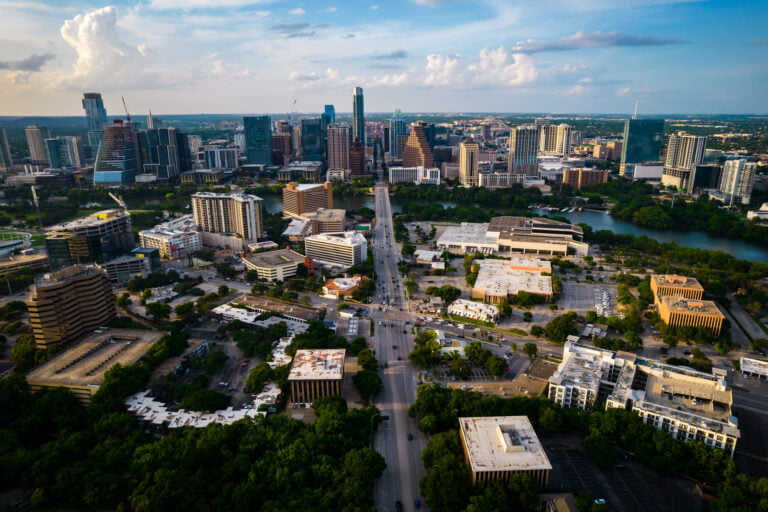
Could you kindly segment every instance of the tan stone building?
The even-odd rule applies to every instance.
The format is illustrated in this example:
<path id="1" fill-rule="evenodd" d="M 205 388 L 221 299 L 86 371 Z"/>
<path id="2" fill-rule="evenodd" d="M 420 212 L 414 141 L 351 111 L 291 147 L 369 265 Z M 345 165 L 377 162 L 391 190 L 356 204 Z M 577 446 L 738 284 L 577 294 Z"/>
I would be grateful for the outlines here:
<path id="1" fill-rule="evenodd" d="M 326 182 L 322 184 L 305 184 L 291 183 L 287 184 L 283 190 L 283 208 L 284 214 L 300 216 L 306 213 L 310 213 L 315 212 L 320 209 L 333 209 L 332 183 Z"/>
<path id="2" fill-rule="evenodd" d="M 314 350 L 298 350 L 294 356 L 291 370 L 288 377 L 291 391 L 291 399 L 294 403 L 311 404 L 319 398 L 335 395 L 341 395 L 344 372 L 345 354 L 345 349 L 316 349 Z"/>
<path id="3" fill-rule="evenodd" d="M 471 473 L 471 482 L 475 485 L 496 480 L 507 480 L 514 474 L 525 474 L 533 478 L 541 489 L 547 486 L 552 466 L 527 416 L 504 416 L 502 417 L 479 417 L 459 418 L 461 439 L 466 461 Z"/>
<path id="4" fill-rule="evenodd" d="M 46 274 L 32 285 L 27 301 L 31 323 L 37 347 L 43 349 L 60 344 L 64 344 L 74 341 L 87 333 L 105 325 L 117 315 L 111 283 L 107 274 L 98 268 L 81 265 L 75 265 L 52 273 Z"/>
<path id="5" fill-rule="evenodd" d="M 462 185 L 466 187 L 479 186 L 479 145 L 475 142 L 471 140 L 466 140 L 461 143 L 459 147 L 459 178 Z"/>
<path id="6" fill-rule="evenodd" d="M 660 296 L 657 300 L 658 311 L 661 318 L 667 325 L 674 327 L 690 326 L 691 327 L 704 327 L 712 330 L 714 337 L 719 335 L 725 317 L 713 301 L 703 300 L 693 300 L 682 297 L 668 296 Z"/>
<path id="7" fill-rule="evenodd" d="M 563 183 L 567 184 L 576 189 L 595 184 L 604 183 L 608 181 L 608 170 L 589 169 L 579 168 L 575 168 L 571 169 L 564 169 L 563 174 Z"/>
<path id="8" fill-rule="evenodd" d="M 696 279 L 690 277 L 675 275 L 652 274 L 650 278 L 650 287 L 657 305 L 660 296 L 672 296 L 681 297 L 694 300 L 702 300 L 704 289 Z"/>
<path id="9" fill-rule="evenodd" d="M 433 168 L 434 164 L 433 155 L 429 143 L 425 129 L 427 124 L 420 121 L 411 125 L 411 132 L 407 140 L 406 145 L 402 154 L 402 167 L 418 167 Z"/>

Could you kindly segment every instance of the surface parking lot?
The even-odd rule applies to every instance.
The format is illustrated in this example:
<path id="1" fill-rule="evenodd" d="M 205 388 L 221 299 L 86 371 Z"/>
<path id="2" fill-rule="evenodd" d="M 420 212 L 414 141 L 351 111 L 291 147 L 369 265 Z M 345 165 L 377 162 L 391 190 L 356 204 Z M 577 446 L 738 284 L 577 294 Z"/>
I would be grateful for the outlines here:
<path id="1" fill-rule="evenodd" d="M 575 434 L 553 433 L 544 433 L 539 437 L 553 467 L 550 477 L 549 487 L 553 489 L 563 489 L 574 488 L 578 492 L 591 491 L 594 499 L 604 499 L 610 510 L 631 512 L 652 511 L 672 511 L 703 512 L 708 510 L 706 502 L 697 495 L 691 482 L 678 478 L 673 478 L 655 473 L 633 460 L 623 461 L 612 468 L 602 469 L 595 465 L 581 448 L 581 437 Z"/>
<path id="2" fill-rule="evenodd" d="M 600 283 L 579 283 L 568 281 L 562 282 L 563 288 L 560 299 L 558 301 L 558 306 L 561 310 L 572 311 L 583 314 L 587 311 L 596 311 L 596 303 L 603 305 L 604 292 L 608 294 L 608 305 L 607 310 L 603 313 L 606 317 L 617 313 L 617 288 L 615 285 Z"/>

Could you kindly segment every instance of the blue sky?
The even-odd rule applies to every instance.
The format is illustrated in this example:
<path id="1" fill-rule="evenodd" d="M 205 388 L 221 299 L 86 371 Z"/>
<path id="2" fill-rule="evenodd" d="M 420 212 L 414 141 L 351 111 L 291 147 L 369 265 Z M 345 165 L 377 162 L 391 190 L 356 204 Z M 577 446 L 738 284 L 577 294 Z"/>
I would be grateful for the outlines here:
<path id="1" fill-rule="evenodd" d="M 238 113 L 285 112 L 295 99 L 297 111 L 319 111 L 326 102 L 335 104 L 338 112 L 350 112 L 352 87 L 364 87 L 367 111 L 476 111 L 578 113 L 628 113 L 638 99 L 641 113 L 767 113 L 768 105 L 768 4 L 765 0 L 699 1 L 649 0 L 357 0 L 353 1 L 235 0 L 152 0 L 103 2 L 55 0 L 0 0 L 0 115 L 81 115 L 80 99 L 82 91 L 102 91 L 109 113 L 120 113 L 122 95 L 135 113 Z"/>

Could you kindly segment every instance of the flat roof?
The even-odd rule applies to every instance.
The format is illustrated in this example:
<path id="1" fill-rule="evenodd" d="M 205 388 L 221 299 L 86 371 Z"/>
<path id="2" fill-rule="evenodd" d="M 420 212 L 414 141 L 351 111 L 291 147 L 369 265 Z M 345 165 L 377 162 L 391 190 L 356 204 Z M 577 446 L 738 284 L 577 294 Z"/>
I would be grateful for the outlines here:
<path id="1" fill-rule="evenodd" d="M 247 258 L 242 258 L 251 264 L 258 267 L 275 267 L 281 265 L 297 263 L 302 263 L 305 257 L 302 255 L 290 249 L 280 249 L 280 250 L 258 253 Z"/>
<path id="2" fill-rule="evenodd" d="M 115 364 L 128 365 L 136 362 L 166 333 L 159 331 L 124 329 L 110 329 L 100 333 L 93 333 L 58 354 L 54 358 L 32 370 L 27 377 L 29 384 L 51 386 L 99 386 L 103 381 L 105 372 Z"/>
<path id="3" fill-rule="evenodd" d="M 540 295 L 552 295 L 552 277 L 543 275 L 542 272 L 551 272 L 551 265 L 549 261 L 530 258 L 513 258 L 513 261 L 490 259 L 474 260 L 480 267 L 475 284 L 473 288 L 479 290 L 483 290 L 486 295 L 500 296 L 515 295 L 522 291 Z"/>
<path id="4" fill-rule="evenodd" d="M 156 225 L 149 229 L 139 231 L 139 235 L 149 235 L 162 238 L 173 238 L 188 233 L 197 232 L 197 227 L 193 214 L 187 214 Z"/>
<path id="5" fill-rule="evenodd" d="M 488 223 L 463 223 L 458 226 L 447 226 L 437 241 L 438 245 L 442 244 L 449 245 L 453 243 L 465 244 L 498 245 L 498 238 L 486 235 L 488 228 Z"/>
<path id="6" fill-rule="evenodd" d="M 129 213 L 121 209 L 109 209 L 105 210 L 102 210 L 81 218 L 69 221 L 44 228 L 45 231 L 69 231 L 78 228 L 94 226 L 129 216 Z"/>
<path id="7" fill-rule="evenodd" d="M 364 243 L 366 240 L 363 235 L 354 231 L 344 231 L 346 232 L 332 233 L 325 233 L 308 236 L 304 241 L 314 241 L 323 242 L 341 245 L 351 246 L 355 244 Z"/>
<path id="8" fill-rule="evenodd" d="M 567 231 L 572 234 L 583 235 L 583 229 L 579 226 L 542 217 L 533 217 L 499 216 L 491 219 L 488 225 L 488 232 L 499 232 L 499 238 L 504 239 L 517 235 L 542 236 L 551 236 L 555 234 L 550 230 Z"/>
<path id="9" fill-rule="evenodd" d="M 697 300 L 671 296 L 662 295 L 659 299 L 662 305 L 669 309 L 672 313 L 678 313 L 690 315 L 704 315 L 725 318 L 724 314 L 721 312 L 715 302 L 706 300 Z"/>
<path id="10" fill-rule="evenodd" d="M 764 375 L 768 375 L 768 361 L 759 360 L 751 358 L 741 357 L 740 362 L 741 371 L 754 374 Z"/>
<path id="11" fill-rule="evenodd" d="M 473 472 L 496 471 L 522 471 L 551 470 L 552 466 L 527 416 L 498 416 L 496 417 L 479 417 L 459 418 L 465 449 Z"/>
<path id="12" fill-rule="evenodd" d="M 322 188 L 324 184 L 299 184 L 296 186 L 296 190 L 303 191 L 311 190 L 317 188 Z M 307 165 L 315 165 L 315 163 L 313 162 L 302 162 L 302 164 Z"/>
<path id="13" fill-rule="evenodd" d="M 705 290 L 695 278 L 671 274 L 651 274 L 651 280 L 658 286 L 671 286 L 679 288 L 683 288 L 699 290 Z"/>
<path id="14" fill-rule="evenodd" d="M 346 210 L 342 209 L 326 209 L 322 208 L 313 213 L 315 214 L 309 217 L 315 220 L 323 222 L 335 222 L 344 221 L 346 217 Z"/>
<path id="15" fill-rule="evenodd" d="M 313 350 L 298 350 L 294 356 L 291 370 L 287 380 L 339 380 L 343 378 L 343 373 L 345 357 L 345 349 L 315 349 Z"/>
<path id="16" fill-rule="evenodd" d="M 248 294 L 233 301 L 230 304 L 239 304 L 248 308 L 273 312 L 300 319 L 307 321 L 319 318 L 321 310 L 296 303 L 284 301 L 263 296 L 257 296 Z"/>
<path id="17" fill-rule="evenodd" d="M 462 312 L 481 313 L 487 316 L 495 316 L 499 314 L 499 311 L 497 307 L 493 305 L 476 302 L 464 299 L 456 299 L 448 306 L 449 314 L 453 311 Z"/>

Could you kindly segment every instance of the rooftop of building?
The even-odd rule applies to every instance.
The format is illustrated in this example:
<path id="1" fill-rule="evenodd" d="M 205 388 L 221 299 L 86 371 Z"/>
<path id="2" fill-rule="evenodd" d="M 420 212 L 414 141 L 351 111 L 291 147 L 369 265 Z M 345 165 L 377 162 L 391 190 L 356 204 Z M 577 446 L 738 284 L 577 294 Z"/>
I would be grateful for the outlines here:
<path id="1" fill-rule="evenodd" d="M 474 243 L 492 245 L 496 245 L 498 242 L 497 238 L 487 235 L 488 223 L 463 223 L 458 226 L 447 226 L 439 238 L 438 243 L 447 243 L 451 242 L 458 243 Z"/>
<path id="2" fill-rule="evenodd" d="M 290 185 L 295 185 L 293 189 L 300 191 L 306 191 L 316 189 L 323 189 L 323 185 L 322 183 L 320 184 L 292 184 Z"/>
<path id="3" fill-rule="evenodd" d="M 242 259 L 258 267 L 276 267 L 274 266 L 296 263 L 303 263 L 305 256 L 298 253 L 290 249 L 280 249 L 280 250 L 258 253 L 246 258 Z"/>
<path id="4" fill-rule="evenodd" d="M 0 267 L 7 266 L 17 266 L 49 259 L 47 255 L 43 253 L 34 253 L 32 254 L 20 254 L 10 255 L 6 257 L 0 259 Z"/>
<path id="5" fill-rule="evenodd" d="M 321 208 L 314 212 L 307 214 L 308 213 L 302 214 L 307 218 L 321 222 L 343 222 L 346 217 L 346 210 L 342 209 L 329 209 Z"/>
<path id="6" fill-rule="evenodd" d="M 345 357 L 345 349 L 316 349 L 312 350 L 298 350 L 294 356 L 292 366 L 287 380 L 338 380 L 343 377 L 343 373 Z"/>
<path id="7" fill-rule="evenodd" d="M 186 175 L 199 174 L 219 174 L 224 175 L 224 169 L 192 169 L 194 170 L 185 171 L 180 174 Z"/>
<path id="8" fill-rule="evenodd" d="M 351 277 L 336 277 L 338 278 L 327 279 L 324 285 L 327 289 L 332 290 L 337 290 L 344 291 L 349 290 L 355 288 L 360 285 L 361 282 L 364 277 L 358 274 Z"/>
<path id="9" fill-rule="evenodd" d="M 290 237 L 293 236 L 307 236 L 310 232 L 310 224 L 309 219 L 291 218 L 290 222 L 284 231 L 283 230 L 282 236 Z"/>
<path id="10" fill-rule="evenodd" d="M 515 295 L 521 291 L 525 291 L 532 294 L 549 295 L 553 293 L 551 276 L 542 275 L 542 272 L 549 272 L 551 268 L 549 262 L 545 260 L 546 265 L 520 268 L 516 265 L 504 260 L 485 259 L 487 260 L 476 260 L 480 267 L 473 289 L 483 290 L 486 295 L 498 295 L 502 296 Z M 538 268 L 542 270 L 529 270 L 529 268 Z"/>
<path id="11" fill-rule="evenodd" d="M 500 417 L 481 417 L 459 418 L 461 431 L 463 435 L 466 452 L 473 472 L 496 471 L 524 471 L 551 470 L 552 466 L 527 416 L 502 416 Z"/>
<path id="12" fill-rule="evenodd" d="M 53 286 L 65 281 L 73 279 L 86 275 L 96 273 L 102 271 L 94 265 L 90 265 L 76 264 L 53 272 L 47 273 L 42 276 L 35 279 L 34 287 L 39 288 L 44 288 L 47 286 Z"/>
<path id="13" fill-rule="evenodd" d="M 103 381 L 105 372 L 115 364 L 128 365 L 137 362 L 165 333 L 160 331 L 121 329 L 109 329 L 103 332 L 94 332 L 57 355 L 42 365 L 35 368 L 28 374 L 27 379 L 31 384 L 51 386 L 99 386 Z"/>
<path id="14" fill-rule="evenodd" d="M 188 232 L 195 232 L 198 230 L 193 214 L 188 214 L 182 216 L 157 225 L 149 229 L 140 231 L 139 233 L 161 237 L 172 238 Z"/>
<path id="15" fill-rule="evenodd" d="M 346 232 L 318 234 L 309 236 L 304 240 L 309 241 L 316 241 L 332 243 L 344 245 L 350 245 L 365 242 L 365 237 L 360 233 L 353 231 L 344 231 Z"/>
<path id="16" fill-rule="evenodd" d="M 680 288 L 684 288 L 704 291 L 703 288 L 695 278 L 691 277 L 682 276 L 674 274 L 651 274 L 651 280 L 658 286 L 672 286 Z"/>
<path id="17" fill-rule="evenodd" d="M 481 313 L 490 316 L 497 316 L 499 312 L 498 308 L 492 305 L 472 301 L 464 299 L 455 299 L 449 306 L 450 311 Z"/>
<path id="18" fill-rule="evenodd" d="M 262 198 L 257 196 L 240 192 L 221 193 L 207 192 L 197 192 L 190 197 L 213 199 L 232 199 L 240 201 L 262 201 Z"/>
<path id="19" fill-rule="evenodd" d="M 130 217 L 129 213 L 122 209 L 109 209 L 102 210 L 81 218 L 47 227 L 44 231 L 69 231 L 81 228 L 95 226 L 120 218 Z"/>
<path id="20" fill-rule="evenodd" d="M 719 309 L 715 302 L 706 300 L 694 300 L 680 297 L 670 296 L 659 296 L 660 305 L 674 313 L 693 315 L 701 315 L 712 316 L 725 319 L 724 315 Z"/>
<path id="21" fill-rule="evenodd" d="M 504 216 L 491 218 L 487 231 L 490 233 L 499 233 L 499 238 L 508 238 L 512 236 L 527 235 L 532 235 L 539 229 L 544 230 L 543 234 L 548 234 L 548 231 L 553 229 L 566 230 L 578 235 L 583 235 L 583 229 L 579 226 L 542 217 L 530 218 L 526 217 Z"/>
<path id="22" fill-rule="evenodd" d="M 740 362 L 741 371 L 747 373 L 764 375 L 768 375 L 768 361 L 765 361 L 752 358 L 741 357 Z"/>
<path id="23" fill-rule="evenodd" d="M 231 302 L 230 304 L 241 305 L 247 308 L 258 310 L 268 311 L 308 321 L 318 318 L 322 310 L 295 303 L 274 299 L 269 297 L 252 295 L 248 294 L 238 298 Z"/>

